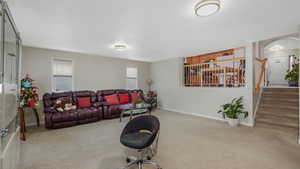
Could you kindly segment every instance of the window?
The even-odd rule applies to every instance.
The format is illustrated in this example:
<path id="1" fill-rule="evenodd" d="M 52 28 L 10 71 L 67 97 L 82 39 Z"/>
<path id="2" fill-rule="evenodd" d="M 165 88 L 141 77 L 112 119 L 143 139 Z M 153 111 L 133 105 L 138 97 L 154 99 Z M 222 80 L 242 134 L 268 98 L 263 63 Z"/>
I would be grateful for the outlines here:
<path id="1" fill-rule="evenodd" d="M 72 60 L 62 59 L 54 58 L 52 64 L 52 90 L 56 92 L 58 92 L 69 91 L 73 89 L 73 64 Z"/>
<path id="2" fill-rule="evenodd" d="M 127 88 L 130 89 L 136 89 L 138 88 L 137 77 L 137 68 L 129 67 L 127 67 L 126 74 L 126 80 Z"/>

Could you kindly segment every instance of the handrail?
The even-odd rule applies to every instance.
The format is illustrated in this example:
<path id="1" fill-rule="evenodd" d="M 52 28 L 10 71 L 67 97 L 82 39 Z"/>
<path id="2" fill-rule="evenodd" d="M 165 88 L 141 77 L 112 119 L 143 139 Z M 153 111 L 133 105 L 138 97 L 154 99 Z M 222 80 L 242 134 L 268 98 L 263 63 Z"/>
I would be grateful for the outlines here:
<path id="1" fill-rule="evenodd" d="M 265 75 L 266 64 L 268 59 L 266 58 L 262 59 L 260 58 L 256 58 L 254 59 L 262 64 L 261 66 L 261 70 L 259 78 L 257 85 L 256 83 L 255 91 L 258 93 L 260 92 L 261 88 L 260 86 L 263 79 Z"/>
<path id="2" fill-rule="evenodd" d="M 245 57 L 236 57 L 238 58 L 224 59 L 220 60 L 212 61 L 206 63 L 202 63 L 192 64 L 184 65 L 184 67 L 189 67 L 194 66 L 205 65 L 213 63 L 217 63 L 224 62 L 234 61 L 245 60 Z"/>

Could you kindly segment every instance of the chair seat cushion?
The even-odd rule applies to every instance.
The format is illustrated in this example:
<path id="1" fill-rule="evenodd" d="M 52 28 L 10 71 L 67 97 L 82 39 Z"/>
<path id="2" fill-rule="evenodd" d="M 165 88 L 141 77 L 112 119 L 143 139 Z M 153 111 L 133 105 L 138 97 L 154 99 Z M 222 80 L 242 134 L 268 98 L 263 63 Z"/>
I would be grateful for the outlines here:
<path id="1" fill-rule="evenodd" d="M 151 142 L 152 134 L 147 133 L 137 132 L 138 133 L 133 133 L 127 134 L 120 138 L 122 139 L 120 140 L 122 144 L 128 147 L 136 149 L 143 149 L 149 146 L 150 142 Z"/>

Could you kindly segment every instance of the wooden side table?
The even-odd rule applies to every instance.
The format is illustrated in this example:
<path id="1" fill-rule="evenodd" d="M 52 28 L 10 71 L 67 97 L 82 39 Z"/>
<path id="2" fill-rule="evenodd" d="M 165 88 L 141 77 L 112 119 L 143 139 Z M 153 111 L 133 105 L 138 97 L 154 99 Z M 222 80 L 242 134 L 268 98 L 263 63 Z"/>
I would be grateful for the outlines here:
<path id="1" fill-rule="evenodd" d="M 25 137 L 26 129 L 25 114 L 24 108 L 28 108 L 32 109 L 33 112 L 36 118 L 38 128 L 40 125 L 40 121 L 37 109 L 35 107 L 31 107 L 25 106 L 27 107 L 19 107 L 18 110 L 19 108 L 20 118 L 20 128 L 21 132 L 20 139 L 24 141 L 26 141 L 26 135 Z"/>

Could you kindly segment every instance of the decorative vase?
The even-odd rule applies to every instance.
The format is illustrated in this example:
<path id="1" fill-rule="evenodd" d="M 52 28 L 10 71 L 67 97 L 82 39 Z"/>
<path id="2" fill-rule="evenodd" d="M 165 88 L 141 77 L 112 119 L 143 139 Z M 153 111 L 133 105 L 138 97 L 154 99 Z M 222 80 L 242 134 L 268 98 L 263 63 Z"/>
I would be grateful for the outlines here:
<path id="1" fill-rule="evenodd" d="M 291 87 L 297 87 L 298 85 L 299 84 L 295 81 L 288 81 L 288 85 Z"/>
<path id="2" fill-rule="evenodd" d="M 232 127 L 237 127 L 239 124 L 239 119 L 234 119 L 228 118 L 227 121 L 228 119 L 228 124 Z"/>

